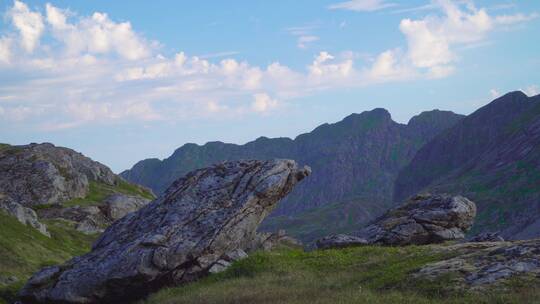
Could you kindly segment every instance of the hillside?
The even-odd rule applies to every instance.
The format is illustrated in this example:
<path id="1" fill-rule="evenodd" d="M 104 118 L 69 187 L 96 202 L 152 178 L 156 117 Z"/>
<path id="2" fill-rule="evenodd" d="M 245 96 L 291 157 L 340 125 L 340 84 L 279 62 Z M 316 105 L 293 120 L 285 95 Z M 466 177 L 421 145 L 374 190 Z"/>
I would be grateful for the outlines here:
<path id="1" fill-rule="evenodd" d="M 128 182 L 116 175 L 107 167 L 86 157 L 76 151 L 46 143 L 15 146 L 0 143 L 0 257 L 0 303 L 10 301 L 29 276 L 43 266 L 62 263 L 75 256 L 80 255 L 90 250 L 91 244 L 105 228 L 113 222 L 117 217 L 135 209 L 154 197 L 151 191 Z"/>
<path id="2" fill-rule="evenodd" d="M 530 98 L 520 92 L 512 92 L 497 99 L 473 113 L 448 130 L 440 134 L 421 148 L 409 165 L 401 171 L 396 182 L 394 197 L 396 201 L 420 191 L 428 191 L 458 193 L 469 197 L 476 202 L 479 209 L 479 216 L 472 233 L 484 231 L 500 231 L 507 238 L 521 239 L 540 236 L 540 225 L 537 220 L 540 215 L 538 204 L 540 200 L 540 96 Z"/>
<path id="3" fill-rule="evenodd" d="M 225 160 L 252 159 L 288 158 L 310 166 L 315 174 L 308 180 L 293 191 L 263 225 L 261 230 L 272 230 L 291 227 L 290 223 L 295 222 L 292 235 L 308 240 L 321 236 L 329 227 L 325 224 L 335 220 L 340 221 L 349 220 L 359 225 L 365 224 L 390 206 L 394 181 L 400 169 L 406 165 L 422 145 L 441 131 L 455 124 L 462 116 L 449 112 L 437 110 L 423 113 L 411 119 L 407 125 L 395 123 L 385 109 L 375 109 L 359 114 L 353 114 L 334 124 L 324 124 L 316 128 L 312 132 L 300 135 L 294 139 L 282 138 L 271 139 L 262 137 L 244 145 L 227 144 L 220 142 L 211 142 L 202 146 L 187 144 L 179 148 L 168 158 L 163 160 L 151 159 L 139 162 L 133 168 L 122 173 L 121 176 L 130 181 L 147 186 L 159 193 L 174 180 L 192 170 Z M 355 212 L 336 216 L 323 212 L 318 213 L 322 216 L 318 222 L 307 222 L 302 220 L 318 210 L 331 205 L 337 210 L 342 209 L 341 204 L 348 205 L 351 201 L 368 203 L 357 203 Z"/>

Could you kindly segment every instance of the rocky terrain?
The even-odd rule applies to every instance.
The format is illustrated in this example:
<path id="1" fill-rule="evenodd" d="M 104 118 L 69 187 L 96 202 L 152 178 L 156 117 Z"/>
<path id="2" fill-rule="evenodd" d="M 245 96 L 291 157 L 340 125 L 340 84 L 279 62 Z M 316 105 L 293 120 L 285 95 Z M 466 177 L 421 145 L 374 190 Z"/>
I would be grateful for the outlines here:
<path id="1" fill-rule="evenodd" d="M 120 177 L 116 175 L 107 167 L 77 152 L 67 148 L 57 147 L 49 143 L 18 146 L 1 145 L 0 150 L 0 208 L 16 218 L 21 222 L 37 229 L 45 235 L 49 235 L 45 224 L 41 223 L 39 219 L 52 219 L 61 218 L 76 223 L 77 229 L 86 233 L 102 232 L 106 226 L 127 213 L 136 210 L 150 201 L 153 196 L 151 192 L 139 186 L 129 184 Z"/>
<path id="2" fill-rule="evenodd" d="M 157 193 L 161 192 L 174 180 L 192 170 L 204 167 L 225 160 L 287 158 L 292 159 L 303 165 L 309 165 L 316 174 L 293 191 L 261 227 L 265 231 L 273 231 L 295 227 L 289 232 L 305 241 L 311 241 L 335 228 L 334 232 L 345 230 L 368 222 L 393 206 L 392 195 L 394 181 L 399 171 L 410 161 L 421 146 L 440 132 L 452 126 L 463 117 L 448 111 L 435 111 L 425 112 L 412 118 L 407 125 L 394 122 L 388 112 L 383 109 L 375 109 L 359 114 L 353 114 L 334 124 L 323 124 L 309 133 L 300 135 L 293 140 L 288 138 L 261 138 L 243 145 L 228 144 L 220 142 L 211 142 L 202 146 L 187 144 L 179 148 L 168 158 L 162 161 L 155 159 L 144 160 L 138 163 L 131 169 L 120 174 L 127 180 L 150 187 Z M 345 225 L 348 221 L 352 225 Z M 329 222 L 334 225 L 325 225 Z"/>
<path id="3" fill-rule="evenodd" d="M 195 171 L 176 181 L 156 200 L 139 210 L 124 217 L 109 227 L 94 244 L 90 253 L 73 259 L 64 265 L 46 267 L 31 277 L 19 295 L 24 302 L 93 303 L 117 303 L 140 297 L 164 286 L 189 282 L 209 273 L 219 272 L 233 261 L 245 257 L 245 251 L 256 236 L 257 227 L 276 205 L 278 201 L 290 192 L 296 184 L 310 173 L 309 168 L 299 168 L 295 162 L 286 160 L 269 161 L 245 161 L 222 163 L 208 168 Z"/>
<path id="4" fill-rule="evenodd" d="M 512 92 L 497 99 L 468 116 L 446 131 L 441 133 L 420 149 L 411 162 L 400 173 L 396 182 L 394 198 L 398 201 L 420 191 L 444 192 L 464 195 L 477 203 L 479 216 L 473 228 L 473 233 L 500 231 L 503 238 L 524 239 L 540 236 L 539 208 L 540 192 L 540 96 L 528 97 L 521 92 Z"/>
<path id="5" fill-rule="evenodd" d="M 397 246 L 434 244 L 448 241 L 464 239 L 466 232 L 472 227 L 476 214 L 476 205 L 466 198 L 458 196 L 422 194 L 415 196 L 400 206 L 390 210 L 370 224 L 360 230 L 354 235 L 339 234 L 327 236 L 317 241 L 316 245 L 318 249 L 339 248 L 369 244 L 374 245 Z"/>

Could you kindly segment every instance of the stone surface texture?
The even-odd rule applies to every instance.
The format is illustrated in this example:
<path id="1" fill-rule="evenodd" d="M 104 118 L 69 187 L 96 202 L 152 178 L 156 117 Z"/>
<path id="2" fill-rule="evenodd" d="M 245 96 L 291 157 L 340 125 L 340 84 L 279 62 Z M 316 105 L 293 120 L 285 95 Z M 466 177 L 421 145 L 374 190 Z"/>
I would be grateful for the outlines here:
<path id="1" fill-rule="evenodd" d="M 506 242 L 501 241 L 495 242 L 470 242 L 446 246 L 442 246 L 434 247 L 434 250 L 442 254 L 451 256 L 450 258 L 426 265 L 413 274 L 414 277 L 428 279 L 433 279 L 443 276 L 451 277 L 453 282 L 449 285 L 461 290 L 464 287 L 469 287 L 481 289 L 492 284 L 501 283 L 512 277 L 521 277 L 525 276 L 536 277 L 540 276 L 540 239 L 531 239 L 533 240 Z"/>
<path id="2" fill-rule="evenodd" d="M 409 245 L 413 244 L 418 245 L 436 243 L 452 240 L 463 239 L 473 223 L 476 215 L 476 208 L 475 204 L 466 198 L 459 196 L 423 194 L 413 197 L 400 207 L 391 210 L 360 231 L 359 235 L 364 238 L 371 244 L 394 245 Z"/>
<path id="3" fill-rule="evenodd" d="M 115 183 L 118 178 L 109 168 L 73 150 L 52 145 L 48 143 L 42 144 L 32 144 L 21 146 L 11 146 L 0 149 L 0 193 L 9 196 L 16 202 L 26 207 L 30 207 L 38 205 L 57 204 L 71 199 L 84 197 L 89 192 L 89 181 L 96 181 L 111 185 Z"/>
<path id="4" fill-rule="evenodd" d="M 152 291 L 168 285 L 176 285 L 191 281 L 212 272 L 219 272 L 222 265 L 231 260 L 230 256 L 243 256 L 238 251 L 247 247 L 255 235 L 257 227 L 268 213 L 276 206 L 278 201 L 290 192 L 297 183 L 310 173 L 310 168 L 299 168 L 295 161 L 286 160 L 246 161 L 226 162 L 195 171 L 175 181 L 160 197 L 138 211 L 129 214 L 111 225 L 94 244 L 90 253 L 73 259 L 63 265 L 46 267 L 32 276 L 19 294 L 25 303 L 120 303 L 139 298 Z"/>

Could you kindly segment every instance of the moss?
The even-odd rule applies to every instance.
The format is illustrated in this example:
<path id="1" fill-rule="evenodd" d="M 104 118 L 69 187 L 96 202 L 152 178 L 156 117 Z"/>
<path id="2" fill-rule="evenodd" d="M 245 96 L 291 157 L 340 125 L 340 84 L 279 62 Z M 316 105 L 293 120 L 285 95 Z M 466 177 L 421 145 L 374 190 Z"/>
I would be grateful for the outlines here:
<path id="1" fill-rule="evenodd" d="M 0 276 L 15 276 L 20 280 L 15 283 L 7 286 L 0 284 L 0 299 L 10 302 L 11 298 L 22 285 L 25 280 L 34 272 L 44 266 L 62 263 L 74 256 L 82 254 L 90 250 L 90 245 L 96 237 L 83 234 L 77 231 L 70 225 L 63 221 L 46 221 L 51 238 L 46 237 L 33 228 L 23 225 L 14 218 L 0 211 L 0 261 Z"/>

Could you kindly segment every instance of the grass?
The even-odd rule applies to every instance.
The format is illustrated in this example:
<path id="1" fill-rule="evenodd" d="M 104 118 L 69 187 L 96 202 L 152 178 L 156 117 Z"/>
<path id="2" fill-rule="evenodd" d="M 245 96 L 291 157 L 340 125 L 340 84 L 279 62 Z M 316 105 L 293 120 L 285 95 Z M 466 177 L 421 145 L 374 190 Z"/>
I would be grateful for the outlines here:
<path id="1" fill-rule="evenodd" d="M 89 192 L 87 196 L 83 198 L 76 198 L 69 201 L 63 203 L 62 205 L 67 207 L 74 206 L 89 206 L 100 205 L 106 197 L 112 194 L 119 193 L 129 195 L 138 196 L 149 199 L 154 199 L 154 197 L 151 193 L 136 185 L 134 185 L 122 180 L 120 180 L 117 184 L 113 186 L 93 181 L 90 181 L 89 186 Z"/>
<path id="2" fill-rule="evenodd" d="M 517 281 L 506 291 L 491 291 L 483 293 L 457 292 L 449 289 L 452 277 L 444 277 L 436 281 L 426 281 L 412 279 L 410 273 L 426 264 L 444 258 L 439 254 L 435 254 L 427 247 L 381 247 L 368 246 L 336 250 L 315 251 L 307 253 L 299 250 L 284 249 L 273 252 L 260 252 L 236 263 L 224 273 L 210 276 L 200 281 L 181 287 L 164 289 L 139 304 L 210 303 L 220 304 L 247 303 L 258 304 L 271 303 L 409 303 L 534 303 L 540 299 L 540 293 L 531 282 L 524 283 Z"/>
<path id="3" fill-rule="evenodd" d="M 23 225 L 14 218 L 0 211 L 0 276 L 5 277 L 16 276 L 18 281 L 10 285 L 0 285 L 0 303 L 9 303 L 13 298 L 17 291 L 31 274 L 44 266 L 58 264 L 62 263 L 74 256 L 82 254 L 90 250 L 90 246 L 96 236 L 92 236 L 86 235 L 75 230 L 70 223 L 63 221 L 56 220 L 46 221 L 51 238 L 46 237 L 33 228 Z"/>

